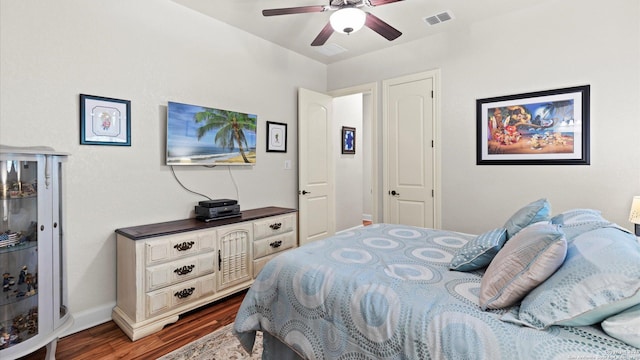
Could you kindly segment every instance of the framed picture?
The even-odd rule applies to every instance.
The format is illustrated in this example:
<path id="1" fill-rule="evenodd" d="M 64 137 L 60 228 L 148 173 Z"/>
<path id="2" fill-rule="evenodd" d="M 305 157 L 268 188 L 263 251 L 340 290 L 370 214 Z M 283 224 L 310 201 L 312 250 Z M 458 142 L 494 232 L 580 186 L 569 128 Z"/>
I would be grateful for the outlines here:
<path id="1" fill-rule="evenodd" d="M 589 133 L 590 87 L 588 85 L 575 87 L 482 99 L 476 100 L 477 132 L 477 165 L 589 165 Z"/>
<path id="2" fill-rule="evenodd" d="M 130 101 L 82 94 L 80 94 L 80 144 L 89 145 L 104 145 L 131 146 Z"/>
<path id="3" fill-rule="evenodd" d="M 342 126 L 342 154 L 355 154 L 356 138 L 356 129 L 352 127 L 346 127 Z"/>
<path id="4" fill-rule="evenodd" d="M 286 152 L 287 140 L 287 124 L 284 123 L 272 122 L 267 121 L 267 152 Z"/>

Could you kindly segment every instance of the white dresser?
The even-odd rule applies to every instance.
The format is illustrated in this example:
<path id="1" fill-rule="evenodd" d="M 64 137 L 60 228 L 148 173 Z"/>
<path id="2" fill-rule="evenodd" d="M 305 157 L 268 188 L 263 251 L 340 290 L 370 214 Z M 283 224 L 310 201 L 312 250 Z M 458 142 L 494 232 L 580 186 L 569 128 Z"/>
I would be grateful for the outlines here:
<path id="1" fill-rule="evenodd" d="M 179 315 L 249 287 L 263 266 L 273 257 L 283 251 L 297 246 L 297 212 L 293 209 L 273 207 L 242 211 L 242 216 L 208 222 L 189 219 L 117 229 L 117 304 L 112 313 L 113 320 L 133 341 L 161 330 L 164 326 L 178 320 Z"/>

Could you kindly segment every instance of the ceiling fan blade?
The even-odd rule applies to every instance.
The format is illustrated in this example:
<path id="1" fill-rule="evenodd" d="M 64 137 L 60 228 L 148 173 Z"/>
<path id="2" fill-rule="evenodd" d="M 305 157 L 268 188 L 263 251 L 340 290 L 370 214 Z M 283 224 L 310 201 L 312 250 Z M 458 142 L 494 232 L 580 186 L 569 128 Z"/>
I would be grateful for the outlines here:
<path id="1" fill-rule="evenodd" d="M 399 37 L 402 33 L 387 23 L 370 13 L 367 13 L 366 22 L 365 20 L 365 25 L 377 33 L 385 38 L 390 41 L 394 40 Z"/>
<path id="2" fill-rule="evenodd" d="M 396 2 L 402 1 L 404 0 L 369 0 L 370 4 L 373 6 L 378 6 Z"/>
<path id="3" fill-rule="evenodd" d="M 321 31 L 311 44 L 311 46 L 321 46 L 325 44 L 325 43 L 333 33 L 334 31 L 330 23 L 327 23 L 327 24 Z"/>
<path id="4" fill-rule="evenodd" d="M 306 13 L 321 12 L 325 11 L 325 6 L 319 5 L 312 6 L 294 7 L 288 8 L 268 9 L 262 11 L 263 16 L 269 16 L 282 15 L 293 14 Z"/>

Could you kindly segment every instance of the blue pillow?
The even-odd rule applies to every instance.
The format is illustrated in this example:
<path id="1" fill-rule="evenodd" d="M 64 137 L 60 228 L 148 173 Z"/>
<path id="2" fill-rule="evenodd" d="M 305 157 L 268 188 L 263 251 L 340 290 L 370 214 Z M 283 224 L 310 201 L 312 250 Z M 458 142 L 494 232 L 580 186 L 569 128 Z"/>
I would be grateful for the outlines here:
<path id="1" fill-rule="evenodd" d="M 542 221 L 547 221 L 550 219 L 551 207 L 549 203 L 546 199 L 542 198 L 527 205 L 521 208 L 508 219 L 504 226 L 507 230 L 507 239 L 513 237 L 517 232 L 531 224 Z"/>
<path id="2" fill-rule="evenodd" d="M 603 218 L 600 211 L 591 209 L 572 209 L 561 213 L 551 218 L 551 223 L 561 225 L 567 239 L 570 242 L 577 236 L 583 233 L 611 225 L 613 224 Z"/>
<path id="3" fill-rule="evenodd" d="M 614 227 L 605 227 L 578 235 L 569 245 L 566 258 L 563 264 L 554 274 L 532 291 L 523 299 L 515 319 L 505 316 L 503 320 L 520 324 L 539 329 L 545 329 L 553 325 L 576 326 L 593 325 L 628 308 L 640 303 L 640 245 L 633 235 Z"/>
<path id="4" fill-rule="evenodd" d="M 502 247 L 506 240 L 506 228 L 497 228 L 482 234 L 470 241 L 457 251 L 450 264 L 450 269 L 460 271 L 470 271 L 480 269 L 486 267 L 491 261 Z"/>

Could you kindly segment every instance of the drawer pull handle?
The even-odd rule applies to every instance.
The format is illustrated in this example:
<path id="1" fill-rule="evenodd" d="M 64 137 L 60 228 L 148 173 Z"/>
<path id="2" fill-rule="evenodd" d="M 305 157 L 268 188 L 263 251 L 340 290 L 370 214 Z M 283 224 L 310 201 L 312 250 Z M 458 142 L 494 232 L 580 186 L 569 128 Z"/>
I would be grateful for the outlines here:
<path id="1" fill-rule="evenodd" d="M 193 271 L 193 270 L 195 267 L 195 265 L 191 264 L 193 265 L 185 266 L 184 266 L 180 268 L 176 268 L 173 272 L 179 275 L 184 275 L 188 274 Z"/>
<path id="2" fill-rule="evenodd" d="M 175 246 L 173 247 L 179 251 L 184 251 L 188 250 L 192 248 L 194 244 L 194 241 L 191 241 L 187 242 L 182 242 L 184 243 L 173 245 Z"/>
<path id="3" fill-rule="evenodd" d="M 183 299 L 188 297 L 192 295 L 195 289 L 195 287 L 190 287 L 192 288 L 184 289 L 175 293 L 174 296 L 178 297 L 179 299 Z"/>
<path id="4" fill-rule="evenodd" d="M 280 240 L 272 242 L 269 245 L 273 248 L 277 248 L 281 246 L 282 245 L 282 241 Z"/>
<path id="5" fill-rule="evenodd" d="M 281 228 L 282 224 L 283 223 L 275 223 L 268 226 L 273 230 L 277 230 Z"/>

